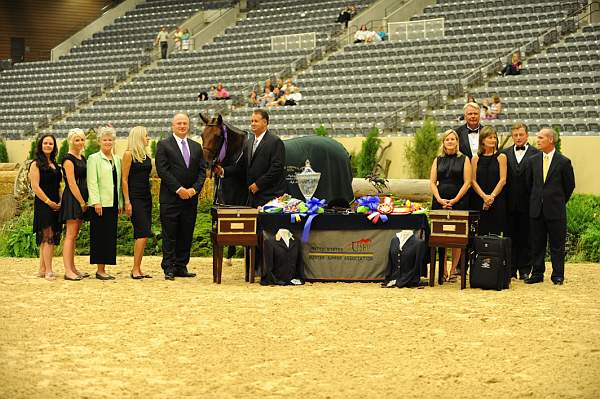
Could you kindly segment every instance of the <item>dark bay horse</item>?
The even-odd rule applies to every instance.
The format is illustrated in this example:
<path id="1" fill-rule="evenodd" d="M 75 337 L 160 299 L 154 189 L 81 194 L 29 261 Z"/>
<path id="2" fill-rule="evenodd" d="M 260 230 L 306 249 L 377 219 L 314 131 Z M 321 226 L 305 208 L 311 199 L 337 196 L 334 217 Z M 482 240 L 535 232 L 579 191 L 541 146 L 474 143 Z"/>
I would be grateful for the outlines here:
<path id="1" fill-rule="evenodd" d="M 295 175 L 303 169 L 306 160 L 310 160 L 313 170 L 321 172 L 320 181 L 314 196 L 320 199 L 326 199 L 329 203 L 333 200 L 343 200 L 349 202 L 353 201 L 352 178 L 350 156 L 342 145 L 329 137 L 315 136 L 303 136 L 284 141 L 286 156 L 285 172 L 288 185 L 286 192 L 299 199 L 304 198 L 300 191 L 296 182 Z M 221 115 L 210 119 L 202 114 L 199 115 L 206 125 L 202 133 L 204 155 L 210 169 L 219 164 L 223 166 L 233 165 L 242 159 L 242 151 L 248 136 L 246 132 L 224 122 Z M 240 200 L 240 195 L 245 201 L 248 194 L 245 180 L 245 176 L 226 176 L 220 183 L 224 203 L 230 205 L 244 205 L 244 203 L 226 202 Z M 216 197 L 221 194 L 216 193 Z"/>
<path id="2" fill-rule="evenodd" d="M 225 123 L 220 114 L 216 117 L 210 119 L 202 113 L 199 114 L 205 125 L 201 137 L 204 157 L 208 164 L 207 171 L 209 178 L 212 174 L 212 170 L 216 165 L 227 166 L 235 165 L 236 163 L 241 161 L 243 148 L 247 138 L 247 133 L 235 127 Z M 216 177 L 215 185 L 214 202 L 217 204 L 236 205 L 246 205 L 248 193 L 246 186 L 245 176 L 237 176 L 227 176 L 223 179 Z"/>

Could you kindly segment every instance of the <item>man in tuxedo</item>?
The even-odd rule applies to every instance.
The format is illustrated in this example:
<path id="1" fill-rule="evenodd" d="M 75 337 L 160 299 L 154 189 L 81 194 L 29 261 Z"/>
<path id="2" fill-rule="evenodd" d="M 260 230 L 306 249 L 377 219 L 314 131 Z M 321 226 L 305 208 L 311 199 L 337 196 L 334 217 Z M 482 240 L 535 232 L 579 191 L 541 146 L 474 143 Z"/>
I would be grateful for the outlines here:
<path id="1" fill-rule="evenodd" d="M 557 138 L 557 134 L 552 128 L 543 128 L 537 135 L 537 144 L 540 151 L 529 159 L 530 167 L 527 174 L 528 185 L 531 189 L 529 210 L 532 236 L 533 258 L 532 274 L 524 283 L 531 284 L 543 282 L 545 269 L 544 259 L 545 257 L 547 240 L 549 240 L 552 266 L 551 280 L 556 285 L 562 285 L 564 280 L 564 267 L 566 232 L 566 205 L 575 188 L 574 172 L 570 160 L 555 150 L 555 145 Z"/>
<path id="2" fill-rule="evenodd" d="M 480 123 L 480 108 L 478 104 L 473 102 L 469 102 L 463 107 L 465 124 L 455 128 L 454 130 L 458 133 L 459 139 L 459 151 L 470 159 L 477 154 L 479 143 L 479 133 L 483 127 Z"/>
<path id="3" fill-rule="evenodd" d="M 177 277 L 194 277 L 196 273 L 190 273 L 187 268 L 190 257 L 192 239 L 197 213 L 198 194 L 201 190 L 205 179 L 205 163 L 201 146 L 195 141 L 188 139 L 189 125 L 189 116 L 184 113 L 177 113 L 172 120 L 172 136 L 160 141 L 157 145 L 156 158 L 156 167 L 158 175 L 161 179 L 159 199 L 160 203 L 160 217 L 162 228 L 162 247 L 163 257 L 161 265 L 164 271 L 166 280 L 173 280 Z"/>
<path id="4" fill-rule="evenodd" d="M 517 269 L 521 280 L 526 280 L 531 272 L 531 253 L 529 219 L 529 190 L 526 179 L 526 172 L 529 166 L 528 160 L 539 151 L 528 144 L 528 128 L 526 124 L 519 122 L 512 126 L 511 132 L 514 145 L 502 151 L 508 159 L 507 183 L 505 191 L 507 195 L 508 223 L 508 234 L 511 238 L 512 246 L 512 271 L 513 277 L 517 277 Z"/>
<path id="5" fill-rule="evenodd" d="M 215 169 L 215 173 L 222 177 L 245 172 L 248 195 L 247 205 L 254 207 L 262 206 L 272 199 L 285 193 L 286 188 L 284 167 L 285 163 L 285 149 L 282 140 L 268 130 L 269 116 L 265 110 L 257 109 L 252 113 L 251 122 L 251 129 L 254 134 L 245 144 L 242 159 L 234 166 L 222 168 L 218 166 Z"/>

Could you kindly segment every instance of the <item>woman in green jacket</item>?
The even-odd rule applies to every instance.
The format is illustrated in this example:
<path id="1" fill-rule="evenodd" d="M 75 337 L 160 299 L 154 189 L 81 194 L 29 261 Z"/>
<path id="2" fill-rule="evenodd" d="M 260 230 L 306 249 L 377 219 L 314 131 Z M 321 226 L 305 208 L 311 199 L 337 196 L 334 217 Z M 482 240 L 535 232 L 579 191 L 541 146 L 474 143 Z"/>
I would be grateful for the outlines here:
<path id="1" fill-rule="evenodd" d="M 87 164 L 87 183 L 89 195 L 88 203 L 92 210 L 90 217 L 90 264 L 97 264 L 96 278 L 100 280 L 113 280 L 114 277 L 106 273 L 105 264 L 116 265 L 117 218 L 123 207 L 123 197 L 121 189 L 121 158 L 114 154 L 115 129 L 111 127 L 101 127 L 99 134 L 100 151 L 89 156 Z"/>

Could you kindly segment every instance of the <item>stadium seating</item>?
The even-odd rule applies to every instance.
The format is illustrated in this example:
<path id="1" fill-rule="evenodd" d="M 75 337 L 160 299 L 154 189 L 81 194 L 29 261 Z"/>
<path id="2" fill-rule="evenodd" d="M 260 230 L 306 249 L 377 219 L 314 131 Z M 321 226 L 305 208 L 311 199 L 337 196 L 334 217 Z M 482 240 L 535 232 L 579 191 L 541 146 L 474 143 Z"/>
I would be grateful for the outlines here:
<path id="1" fill-rule="evenodd" d="M 342 25 L 334 23 L 339 10 L 347 4 L 345 0 L 306 2 L 297 0 L 287 1 L 261 1 L 259 7 L 248 12 L 247 18 L 228 28 L 225 33 L 199 51 L 173 53 L 167 60 L 160 60 L 157 67 L 148 69 L 113 93 L 76 114 L 54 127 L 53 131 L 62 136 L 72 127 L 94 127 L 100 124 L 110 122 L 115 126 L 119 135 L 126 135 L 131 127 L 140 124 L 147 126 L 153 136 L 168 134 L 170 130 L 170 119 L 175 111 L 186 111 L 191 115 L 193 127 L 199 122 L 197 116 L 200 110 L 229 112 L 232 107 L 232 100 L 197 102 L 197 96 L 200 91 L 208 91 L 210 85 L 222 82 L 228 91 L 234 96 L 276 74 L 293 61 L 303 58 L 315 50 L 294 49 L 285 51 L 271 52 L 270 36 L 316 31 L 317 46 L 323 46 Z M 366 7 L 370 1 L 363 0 L 358 7 Z M 288 24 L 278 22 L 283 20 L 293 22 Z"/>

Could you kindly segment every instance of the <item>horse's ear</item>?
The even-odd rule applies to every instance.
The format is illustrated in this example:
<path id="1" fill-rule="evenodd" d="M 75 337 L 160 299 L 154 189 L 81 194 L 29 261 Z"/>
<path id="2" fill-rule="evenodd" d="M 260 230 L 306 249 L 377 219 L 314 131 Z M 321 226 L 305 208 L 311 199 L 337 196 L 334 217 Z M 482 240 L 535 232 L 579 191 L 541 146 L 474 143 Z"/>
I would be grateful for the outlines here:
<path id="1" fill-rule="evenodd" d="M 208 124 L 209 122 L 209 120 L 207 116 L 206 116 L 201 112 L 200 111 L 199 115 L 202 120 L 205 124 Z"/>
<path id="2" fill-rule="evenodd" d="M 218 114 L 217 121 L 220 126 L 223 122 L 223 119 L 221 114 Z"/>

